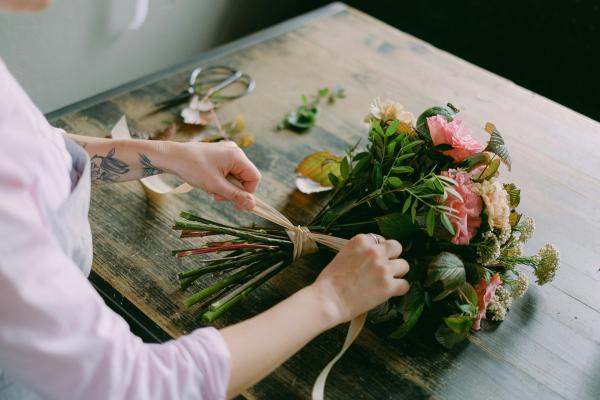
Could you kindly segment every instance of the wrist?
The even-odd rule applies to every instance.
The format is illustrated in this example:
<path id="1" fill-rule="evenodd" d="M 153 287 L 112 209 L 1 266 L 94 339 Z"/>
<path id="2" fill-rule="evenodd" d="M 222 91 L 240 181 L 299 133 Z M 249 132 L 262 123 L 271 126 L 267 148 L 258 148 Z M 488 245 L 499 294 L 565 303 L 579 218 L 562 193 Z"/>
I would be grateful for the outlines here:
<path id="1" fill-rule="evenodd" d="M 170 174 L 179 175 L 178 166 L 180 164 L 183 157 L 183 149 L 184 147 L 182 143 L 171 141 L 153 141 L 153 151 L 155 154 L 154 158 L 156 167 L 165 172 Z"/>
<path id="2" fill-rule="evenodd" d="M 307 297 L 309 297 L 313 307 L 314 311 L 317 316 L 322 331 L 330 329 L 344 322 L 337 299 L 334 299 L 330 290 L 323 285 L 316 282 L 302 289 L 301 292 L 305 292 Z"/>

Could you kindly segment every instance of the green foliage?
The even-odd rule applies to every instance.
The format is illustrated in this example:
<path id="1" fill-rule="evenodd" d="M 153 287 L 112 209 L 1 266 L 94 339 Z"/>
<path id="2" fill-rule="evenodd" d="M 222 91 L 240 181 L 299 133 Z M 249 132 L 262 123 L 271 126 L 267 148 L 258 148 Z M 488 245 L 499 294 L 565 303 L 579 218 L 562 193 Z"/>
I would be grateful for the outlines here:
<path id="1" fill-rule="evenodd" d="M 509 204 L 510 208 L 514 210 L 515 209 L 519 206 L 520 202 L 520 189 L 519 189 L 512 183 L 508 183 L 510 184 L 504 184 L 504 188 L 508 194 L 509 196 Z"/>
<path id="2" fill-rule="evenodd" d="M 319 89 L 316 96 L 310 101 L 306 95 L 301 95 L 302 105 L 295 110 L 288 113 L 286 115 L 276 128 L 281 129 L 289 129 L 298 132 L 304 132 L 313 127 L 316 123 L 319 112 L 318 104 L 325 99 L 330 103 L 334 103 L 336 99 L 346 98 L 345 91 L 341 86 L 336 86 L 332 89 L 326 88 Z"/>
<path id="3" fill-rule="evenodd" d="M 485 127 L 485 129 L 490 135 L 490 139 L 484 151 L 488 151 L 496 155 L 503 161 L 510 171 L 512 161 L 507 147 L 502 136 L 493 124 L 488 122 Z"/>
<path id="4" fill-rule="evenodd" d="M 403 297 L 402 304 L 403 323 L 390 335 L 391 338 L 396 339 L 400 339 L 410 332 L 422 315 L 425 305 L 425 292 L 419 282 L 415 282 L 407 294 Z"/>
<path id="5" fill-rule="evenodd" d="M 482 182 L 494 176 L 497 172 L 499 168 L 501 161 L 499 158 L 493 158 L 483 171 L 474 180 L 478 182 Z"/>
<path id="6" fill-rule="evenodd" d="M 398 213 L 392 213 L 374 218 L 382 235 L 387 238 L 397 240 L 402 242 L 414 236 L 417 231 L 416 226 L 412 223 L 410 219 L 406 214 Z"/>
<path id="7" fill-rule="evenodd" d="M 436 255 L 428 265 L 427 274 L 425 282 L 425 287 L 436 287 L 444 290 L 433 300 L 438 301 L 444 298 L 454 291 L 466 282 L 466 274 L 463 262 L 459 257 L 452 253 L 447 252 L 443 252 Z"/>

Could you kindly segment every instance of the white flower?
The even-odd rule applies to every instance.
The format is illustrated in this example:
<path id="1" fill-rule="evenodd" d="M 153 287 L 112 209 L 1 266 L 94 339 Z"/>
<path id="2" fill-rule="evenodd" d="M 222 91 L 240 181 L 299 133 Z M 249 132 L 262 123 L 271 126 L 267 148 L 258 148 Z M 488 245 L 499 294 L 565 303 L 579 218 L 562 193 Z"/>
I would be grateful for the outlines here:
<path id="1" fill-rule="evenodd" d="M 499 286 L 496 291 L 495 294 L 494 298 L 505 308 L 510 308 L 512 304 L 512 300 L 510 292 L 503 287 L 504 286 Z"/>
<path id="2" fill-rule="evenodd" d="M 412 126 L 415 118 L 413 113 L 404 110 L 404 106 L 401 104 L 388 99 L 382 101 L 380 97 L 376 97 L 370 105 L 370 115 L 366 118 L 373 117 L 384 122 L 398 120 L 402 123 Z"/>
<path id="3" fill-rule="evenodd" d="M 524 247 L 524 243 L 519 240 L 515 239 L 517 238 L 512 237 L 509 243 L 502 250 L 502 256 L 511 257 L 519 257 L 523 255 Z"/>
<path id="4" fill-rule="evenodd" d="M 547 244 L 543 246 L 535 257 L 538 265 L 535 268 L 535 274 L 537 278 L 536 283 L 540 285 L 553 281 L 556 275 L 560 258 L 558 250 L 552 244 Z"/>
<path id="5" fill-rule="evenodd" d="M 486 213 L 488 217 L 488 223 L 491 228 L 497 228 L 504 232 L 510 230 L 510 221 L 509 223 L 510 212 L 509 199 L 508 194 L 501 183 L 497 180 L 493 178 L 479 183 L 474 183 L 472 187 L 473 192 L 481 196 L 486 206 Z"/>
<path id="6" fill-rule="evenodd" d="M 502 321 L 506 318 L 507 308 L 505 307 L 494 297 L 490 302 L 487 308 L 487 312 L 491 315 L 491 319 L 494 321 Z"/>
<path id="7" fill-rule="evenodd" d="M 512 292 L 512 296 L 516 299 L 522 297 L 528 289 L 529 283 L 528 279 L 524 273 L 520 271 L 516 271 L 517 279 L 513 281 Z"/>
<path id="8" fill-rule="evenodd" d="M 523 216 L 520 222 L 517 226 L 517 229 L 520 233 L 519 240 L 522 242 L 526 242 L 532 237 L 535 230 L 535 222 L 532 217 L 527 216 Z"/>

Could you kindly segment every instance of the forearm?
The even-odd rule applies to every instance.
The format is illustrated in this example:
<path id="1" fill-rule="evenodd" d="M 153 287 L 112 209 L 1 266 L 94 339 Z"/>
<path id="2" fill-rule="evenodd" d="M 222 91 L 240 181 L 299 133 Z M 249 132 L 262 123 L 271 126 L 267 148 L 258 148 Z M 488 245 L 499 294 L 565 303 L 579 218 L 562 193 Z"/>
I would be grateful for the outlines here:
<path id="1" fill-rule="evenodd" d="M 321 295 L 315 286 L 311 285 L 299 291 L 287 299 L 261 314 L 253 318 L 223 329 L 221 332 L 227 344 L 231 354 L 231 376 L 228 388 L 228 396 L 234 396 L 262 379 L 290 357 L 316 336 L 337 324 L 335 313 L 325 297 Z"/>
<path id="2" fill-rule="evenodd" d="M 175 143 L 162 141 L 130 140 L 123 140 L 107 139 L 69 134 L 67 136 L 79 143 L 89 154 L 91 162 L 91 171 L 92 183 L 99 184 L 130 181 L 165 172 L 169 172 L 169 154 Z"/>

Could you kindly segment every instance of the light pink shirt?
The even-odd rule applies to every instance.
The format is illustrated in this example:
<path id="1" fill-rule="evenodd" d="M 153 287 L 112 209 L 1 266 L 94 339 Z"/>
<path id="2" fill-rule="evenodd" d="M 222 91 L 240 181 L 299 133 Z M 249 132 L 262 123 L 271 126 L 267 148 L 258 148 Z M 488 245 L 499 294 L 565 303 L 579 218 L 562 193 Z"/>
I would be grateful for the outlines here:
<path id="1" fill-rule="evenodd" d="M 199 329 L 188 335 L 163 344 L 146 344 L 131 333 L 126 322 L 108 308 L 75 264 L 63 253 L 46 222 L 45 209 L 57 209 L 70 194 L 71 184 L 69 173 L 71 158 L 65 147 L 61 130 L 51 127 L 0 61 L 0 370 L 46 397 L 61 399 L 223 399 L 225 395 L 230 372 L 229 352 L 220 333 L 212 328 Z"/>

